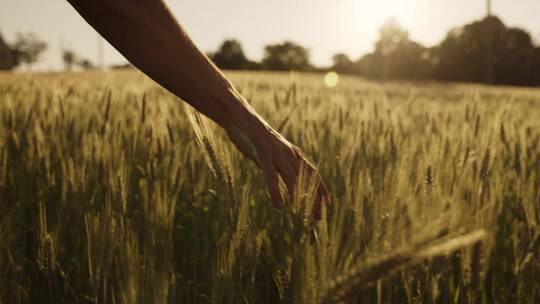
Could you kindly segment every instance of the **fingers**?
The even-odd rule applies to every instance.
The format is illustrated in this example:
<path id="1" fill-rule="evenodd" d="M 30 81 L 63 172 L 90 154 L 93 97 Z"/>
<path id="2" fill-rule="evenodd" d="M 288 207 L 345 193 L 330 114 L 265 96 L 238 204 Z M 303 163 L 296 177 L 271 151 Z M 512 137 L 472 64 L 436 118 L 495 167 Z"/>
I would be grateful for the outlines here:
<path id="1" fill-rule="evenodd" d="M 275 168 L 271 158 L 270 157 L 266 157 L 261 159 L 260 164 L 267 186 L 269 193 L 274 204 L 276 208 L 282 208 L 283 206 L 281 194 L 280 190 L 279 185 L 278 173 Z"/>
<path id="2" fill-rule="evenodd" d="M 274 163 L 282 178 L 287 188 L 288 193 L 291 198 L 294 196 L 295 188 L 296 188 L 297 172 L 293 168 L 289 162 L 284 155 L 281 155 L 275 159 Z"/>
<path id="3" fill-rule="evenodd" d="M 330 203 L 330 195 L 324 182 L 320 176 L 317 169 L 307 161 L 300 150 L 293 146 L 291 150 L 287 150 L 281 153 L 267 155 L 261 158 L 258 164 L 261 167 L 270 196 L 276 208 L 283 208 L 283 198 L 281 194 L 279 183 L 279 176 L 281 176 L 286 186 L 290 197 L 293 198 L 295 194 L 299 176 L 301 172 L 305 172 L 307 181 L 313 180 L 317 184 L 313 185 L 315 192 L 313 196 L 314 202 L 312 213 L 312 217 L 317 220 L 321 219 L 321 211 L 323 206 Z"/>
<path id="4" fill-rule="evenodd" d="M 304 156 L 301 150 L 297 147 L 293 147 L 293 151 L 294 157 L 290 166 L 293 167 L 295 172 L 295 179 L 299 175 L 301 171 L 305 170 L 306 175 L 308 181 L 312 181 L 316 183 L 315 187 L 316 191 L 313 197 L 314 199 L 314 204 L 312 212 L 312 216 L 319 221 L 321 218 L 321 210 L 324 205 L 330 204 L 330 195 L 328 190 L 325 184 L 316 167 L 313 166 Z"/>

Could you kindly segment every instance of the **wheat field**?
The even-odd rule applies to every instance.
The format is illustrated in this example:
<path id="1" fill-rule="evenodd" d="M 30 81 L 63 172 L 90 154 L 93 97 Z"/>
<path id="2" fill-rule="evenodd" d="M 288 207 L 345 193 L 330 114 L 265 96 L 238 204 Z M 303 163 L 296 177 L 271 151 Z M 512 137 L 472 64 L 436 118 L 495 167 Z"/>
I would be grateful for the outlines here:
<path id="1" fill-rule="evenodd" d="M 236 72 L 227 74 L 257 111 L 318 165 L 334 200 L 318 222 L 311 219 L 309 195 L 292 198 L 281 211 L 273 208 L 259 170 L 236 151 L 219 128 L 138 72 L 123 72 L 35 75 L 0 74 L 0 303 L 492 303 L 538 303 L 540 299 L 540 229 L 540 90 L 447 83 L 376 82 L 344 76 L 336 88 L 324 87 L 322 74 Z"/>

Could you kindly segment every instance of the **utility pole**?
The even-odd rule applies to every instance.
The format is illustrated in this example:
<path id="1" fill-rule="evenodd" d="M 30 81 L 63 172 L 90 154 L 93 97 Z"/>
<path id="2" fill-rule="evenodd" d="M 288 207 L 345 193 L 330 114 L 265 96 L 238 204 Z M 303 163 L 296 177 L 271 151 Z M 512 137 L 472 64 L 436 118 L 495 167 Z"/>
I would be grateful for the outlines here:
<path id="1" fill-rule="evenodd" d="M 487 0 L 487 15 L 488 17 L 491 16 L 491 0 Z"/>

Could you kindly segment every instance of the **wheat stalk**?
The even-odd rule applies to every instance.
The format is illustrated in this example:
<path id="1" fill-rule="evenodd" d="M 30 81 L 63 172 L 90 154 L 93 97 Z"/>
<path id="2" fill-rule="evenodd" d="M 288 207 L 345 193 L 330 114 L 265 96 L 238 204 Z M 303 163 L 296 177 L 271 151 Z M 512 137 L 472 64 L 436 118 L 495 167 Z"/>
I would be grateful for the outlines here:
<path id="1" fill-rule="evenodd" d="M 414 247 L 398 250 L 388 256 L 372 261 L 367 262 L 357 266 L 332 280 L 327 290 L 320 299 L 320 303 L 326 303 L 337 302 L 343 299 L 349 294 L 373 283 L 405 267 L 411 267 L 429 259 L 439 256 L 444 256 L 462 248 L 472 245 L 481 241 L 486 237 L 486 232 L 482 230 L 478 230 L 463 236 L 456 237 L 438 244 L 432 244 L 417 248 Z"/>

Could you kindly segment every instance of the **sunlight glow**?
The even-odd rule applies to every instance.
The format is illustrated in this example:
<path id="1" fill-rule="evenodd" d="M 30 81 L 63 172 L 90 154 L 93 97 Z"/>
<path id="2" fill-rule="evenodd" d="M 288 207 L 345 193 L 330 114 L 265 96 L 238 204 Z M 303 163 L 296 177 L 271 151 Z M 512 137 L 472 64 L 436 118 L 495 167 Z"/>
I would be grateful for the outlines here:
<path id="1" fill-rule="evenodd" d="M 339 75 L 335 72 L 331 71 L 331 72 L 326 73 L 324 77 L 324 84 L 328 87 L 335 87 L 339 82 Z"/>
<path id="2" fill-rule="evenodd" d="M 414 24 L 417 19 L 419 14 L 420 7 L 418 7 L 418 1 L 404 0 L 380 0 L 376 1 L 358 0 L 354 0 L 352 3 L 352 9 L 357 12 L 358 19 L 363 29 L 368 32 L 375 33 L 386 20 L 390 18 L 395 17 L 400 24 L 405 24 L 409 25 Z"/>

